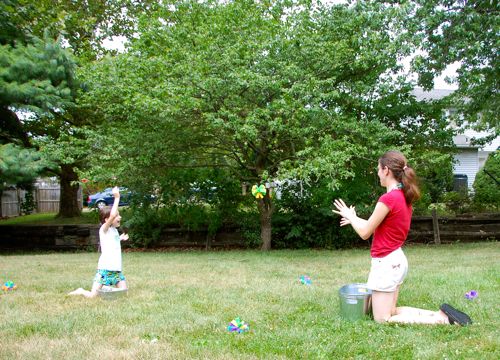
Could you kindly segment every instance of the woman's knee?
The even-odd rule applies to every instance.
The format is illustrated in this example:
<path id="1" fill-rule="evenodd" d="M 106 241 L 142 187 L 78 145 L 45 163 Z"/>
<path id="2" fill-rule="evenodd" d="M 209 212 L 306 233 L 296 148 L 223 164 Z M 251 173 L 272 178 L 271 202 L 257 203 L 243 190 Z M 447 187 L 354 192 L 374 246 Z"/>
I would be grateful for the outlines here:
<path id="1" fill-rule="evenodd" d="M 378 323 L 385 323 L 389 321 L 390 317 L 390 315 L 382 316 L 378 315 L 378 316 L 374 314 L 374 321 Z"/>
<path id="2" fill-rule="evenodd" d="M 372 298 L 372 308 L 374 320 L 379 323 L 383 323 L 387 322 L 392 315 L 395 310 L 395 304 L 397 300 L 397 292 L 385 292 L 373 291 Z"/>

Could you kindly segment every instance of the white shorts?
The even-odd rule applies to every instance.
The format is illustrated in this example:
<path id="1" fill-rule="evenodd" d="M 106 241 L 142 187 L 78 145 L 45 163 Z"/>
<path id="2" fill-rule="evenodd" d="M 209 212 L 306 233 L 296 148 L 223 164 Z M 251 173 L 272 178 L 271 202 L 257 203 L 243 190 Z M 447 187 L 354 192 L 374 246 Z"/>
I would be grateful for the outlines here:
<path id="1" fill-rule="evenodd" d="M 367 283 L 367 287 L 372 290 L 384 292 L 392 292 L 396 291 L 397 287 L 402 284 L 407 274 L 408 268 L 408 262 L 406 257 L 401 248 L 399 248 L 383 258 L 372 258 L 371 263 L 371 267 Z"/>

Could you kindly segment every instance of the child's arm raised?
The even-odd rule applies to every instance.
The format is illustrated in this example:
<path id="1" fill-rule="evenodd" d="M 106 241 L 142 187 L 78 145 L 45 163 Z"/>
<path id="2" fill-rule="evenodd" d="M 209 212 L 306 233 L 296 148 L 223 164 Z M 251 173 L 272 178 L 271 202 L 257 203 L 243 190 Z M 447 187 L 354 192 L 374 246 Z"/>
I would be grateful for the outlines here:
<path id="1" fill-rule="evenodd" d="M 115 186 L 112 190 L 112 193 L 114 197 L 114 202 L 112 208 L 110 212 L 109 219 L 108 217 L 103 225 L 103 231 L 106 232 L 109 228 L 115 219 L 118 215 L 118 208 L 120 197 L 119 188 Z"/>

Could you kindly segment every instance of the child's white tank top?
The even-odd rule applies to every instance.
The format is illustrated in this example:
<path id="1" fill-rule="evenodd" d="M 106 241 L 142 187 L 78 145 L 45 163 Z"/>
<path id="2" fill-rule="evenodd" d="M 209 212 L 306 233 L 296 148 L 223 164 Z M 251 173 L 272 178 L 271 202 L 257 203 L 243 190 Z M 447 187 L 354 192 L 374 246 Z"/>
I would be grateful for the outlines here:
<path id="1" fill-rule="evenodd" d="M 98 263 L 98 269 L 103 270 L 122 271 L 122 263 L 121 246 L 119 233 L 115 227 L 110 227 L 106 233 L 103 230 L 103 225 L 99 230 L 99 235 L 101 251 L 102 252 Z"/>

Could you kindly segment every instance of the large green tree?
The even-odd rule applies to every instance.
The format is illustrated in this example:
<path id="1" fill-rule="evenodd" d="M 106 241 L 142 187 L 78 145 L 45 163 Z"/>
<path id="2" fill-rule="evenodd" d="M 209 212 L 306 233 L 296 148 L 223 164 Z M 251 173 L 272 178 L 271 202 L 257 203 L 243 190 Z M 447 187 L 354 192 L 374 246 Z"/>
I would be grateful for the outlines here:
<path id="1" fill-rule="evenodd" d="M 185 1 L 173 7 L 164 7 L 150 15 L 139 24 L 139 35 L 127 53 L 112 59 L 104 59 L 87 73 L 90 86 L 86 102 L 96 99 L 107 106 L 95 109 L 94 116 L 103 120 L 101 133 L 92 144 L 101 166 L 119 172 L 142 177 L 143 181 L 152 184 L 174 169 L 194 167 L 226 167 L 238 180 L 251 184 L 262 184 L 279 178 L 298 179 L 311 183 L 322 177 L 328 177 L 331 187 L 335 188 L 344 180 L 355 176 L 355 168 L 375 168 L 377 156 L 385 149 L 406 144 L 411 149 L 411 134 L 424 133 L 419 139 L 432 148 L 436 134 L 444 125 L 436 114 L 419 108 L 409 93 L 412 88 L 405 78 L 393 75 L 401 70 L 397 60 L 412 53 L 412 35 L 401 26 L 411 7 L 361 1 L 352 5 L 326 6 L 312 2 L 275 1 L 263 3 L 243 1 L 225 3 Z M 271 222 L 274 206 L 269 192 L 256 201 L 260 214 L 263 249 L 271 248 Z"/>
<path id="2" fill-rule="evenodd" d="M 5 1 L 0 6 L 0 18 L 2 25 L 0 29 L 0 40 L 2 44 L 0 50 L 0 122 L 1 126 L 0 141 L 4 143 L 16 143 L 28 148 L 37 146 L 33 140 L 50 133 L 49 127 L 58 134 L 60 130 L 58 119 L 64 116 L 74 105 L 74 98 L 77 86 L 75 78 L 75 62 L 70 52 L 63 48 L 61 40 L 52 38 L 46 33 L 39 37 L 23 28 L 27 18 L 18 15 L 18 11 L 22 14 L 29 14 L 23 2 L 13 1 Z M 62 205 L 68 202 L 62 199 Z M 75 196 L 75 204 L 78 211 Z"/>
<path id="3" fill-rule="evenodd" d="M 29 146 L 30 142 L 24 125 L 15 112 L 20 111 L 31 112 L 35 115 L 54 115 L 72 105 L 72 92 L 74 88 L 74 63 L 69 53 L 63 49 L 59 41 L 53 41 L 49 39 L 42 40 L 33 37 L 30 44 L 17 43 L 13 46 L 9 44 L 0 45 L 0 105 L 1 141 L 17 142 Z"/>
<path id="4" fill-rule="evenodd" d="M 0 144 L 0 199 L 1 199 L 6 186 L 14 184 L 25 183 L 30 183 L 43 171 L 49 166 L 45 159 L 41 158 L 39 153 L 32 149 L 27 149 L 10 143 L 8 144 Z M 2 216 L 2 204 L 0 200 L 0 217 Z"/>
<path id="5" fill-rule="evenodd" d="M 80 211 L 77 200 L 78 186 L 77 169 L 85 166 L 86 152 L 77 145 L 85 139 L 84 132 L 77 130 L 83 126 L 92 126 L 94 119 L 89 119 L 77 104 L 70 107 L 56 101 L 55 96 L 64 96 L 64 100 L 76 102 L 76 85 L 74 81 L 74 64 L 64 70 L 60 69 L 61 64 L 37 62 L 36 56 L 43 57 L 39 53 L 32 56 L 23 48 L 30 50 L 33 46 L 46 47 L 47 56 L 53 55 L 48 48 L 54 43 L 54 39 L 61 39 L 66 45 L 66 50 L 57 45 L 58 50 L 67 54 L 68 47 L 79 66 L 83 67 L 105 55 L 114 53 L 104 47 L 104 41 L 119 36 L 129 37 L 133 35 L 137 16 L 143 12 L 154 6 L 155 2 L 126 0 L 116 1 L 88 0 L 68 1 L 54 1 L 42 0 L 35 2 L 27 0 L 8 0 L 0 4 L 1 31 L 0 40 L 14 50 L 16 58 L 9 59 L 9 76 L 17 71 L 22 73 L 21 80 L 32 75 L 40 82 L 46 77 L 53 83 L 52 72 L 56 66 L 57 76 L 69 76 L 64 84 L 60 79 L 55 91 L 44 83 L 36 84 L 40 87 L 37 92 L 11 77 L 5 79 L 7 91 L 15 94 L 29 104 L 31 108 L 22 107 L 17 104 L 7 104 L 2 115 L 2 122 L 9 131 L 11 141 L 16 137 L 26 146 L 33 145 L 45 147 L 45 155 L 51 157 L 59 166 L 52 171 L 60 178 L 61 190 L 59 217 L 71 217 L 79 215 Z M 15 111 L 24 110 L 32 111 L 35 105 L 44 107 L 44 111 L 35 111 L 30 113 L 29 120 L 19 120 Z M 62 93 L 63 86 L 72 91 Z M 45 70 L 48 74 L 32 73 Z M 37 38 L 44 38 L 42 42 Z M 37 98 L 41 98 L 41 105 Z"/>
<path id="6" fill-rule="evenodd" d="M 7 19 L 9 2 L 4 2 L 0 8 L 0 15 L 2 19 L 0 57 L 0 143 L 12 143 L 21 145 L 26 148 L 36 147 L 33 141 L 33 137 L 47 134 L 46 128 L 40 131 L 41 125 L 38 119 L 45 118 L 45 127 L 50 126 L 57 128 L 54 121 L 72 107 L 76 85 L 74 74 L 75 64 L 70 53 L 62 47 L 60 40 L 54 40 L 46 36 L 42 39 L 34 36 L 29 36 L 18 29 Z M 5 166 L 12 165 L 12 169 L 3 173 L 20 174 L 19 176 L 10 176 L 7 180 L 12 181 L 16 179 L 25 181 L 29 178 L 34 178 L 39 172 L 32 171 L 27 175 L 18 170 L 20 164 L 26 171 L 32 169 L 21 155 L 32 154 L 27 150 L 23 151 L 19 150 L 19 161 L 17 166 L 7 159 L 15 158 L 12 154 L 14 147 L 8 152 L 3 153 L 6 157 L 2 159 Z M 7 181 L 3 175 L 2 181 Z M 39 163 L 33 160 L 32 163 Z"/>
<path id="7" fill-rule="evenodd" d="M 452 105 L 457 108 L 463 117 L 457 117 L 458 122 L 463 119 L 477 129 L 491 129 L 494 137 L 499 136 L 499 119 L 498 115 L 500 111 L 499 88 L 500 71 L 499 54 L 500 8 L 497 0 L 415 0 L 410 2 L 416 5 L 414 15 L 409 19 L 416 34 L 420 37 L 423 54 L 416 57 L 414 64 L 415 68 L 420 74 L 419 83 L 426 89 L 432 88 L 434 77 L 441 74 L 448 65 L 458 64 L 457 77 L 453 81 L 458 87 L 452 98 Z"/>

